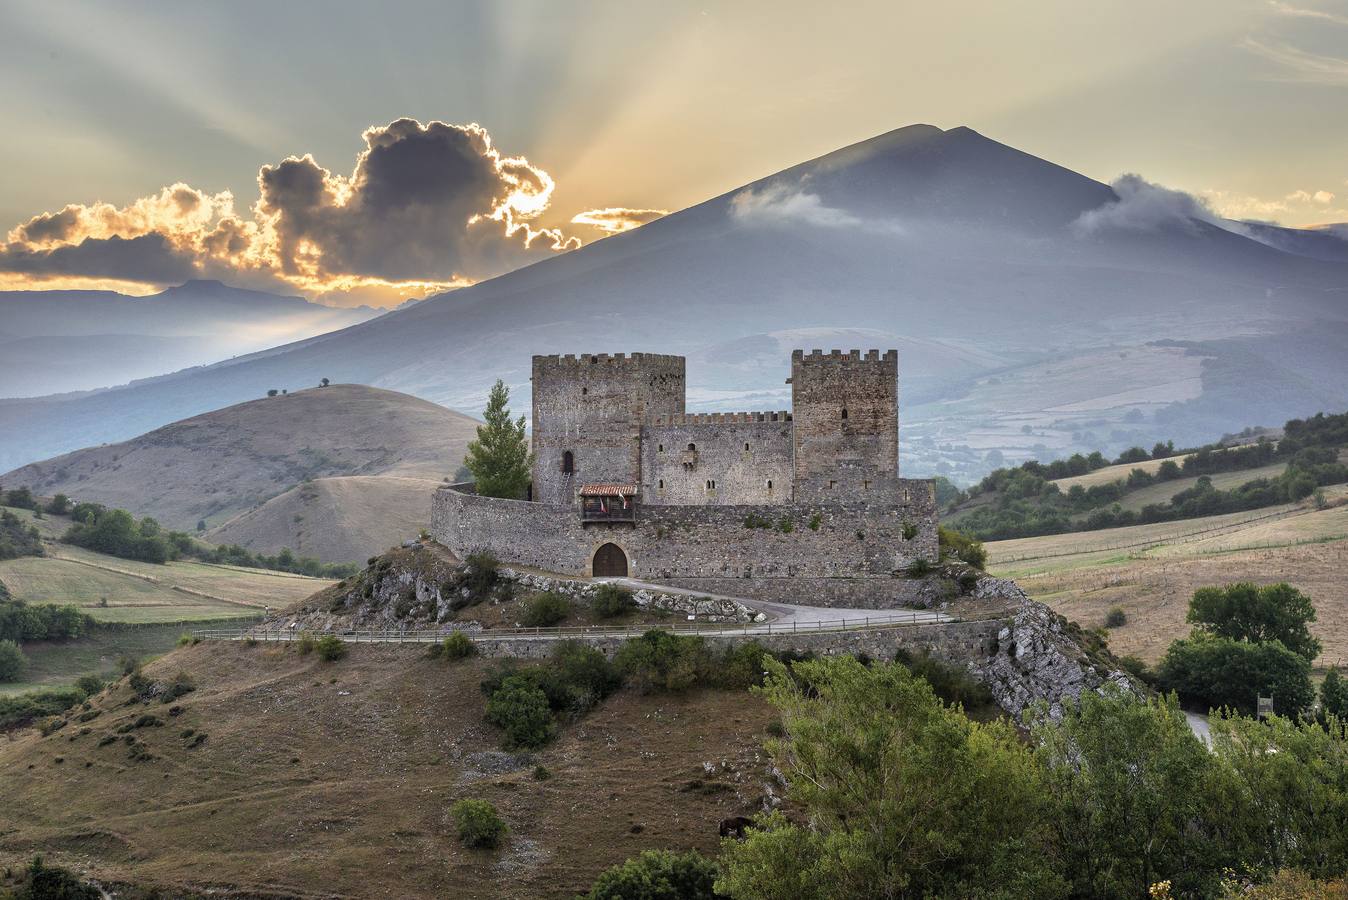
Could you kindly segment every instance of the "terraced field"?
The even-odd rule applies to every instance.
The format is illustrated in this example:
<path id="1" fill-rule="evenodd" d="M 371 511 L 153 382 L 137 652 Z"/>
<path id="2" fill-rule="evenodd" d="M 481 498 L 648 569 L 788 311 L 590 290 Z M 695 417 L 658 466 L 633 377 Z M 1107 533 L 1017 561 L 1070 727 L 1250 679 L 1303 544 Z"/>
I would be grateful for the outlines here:
<path id="1" fill-rule="evenodd" d="M 1326 491 L 1331 506 L 1322 510 L 1306 504 L 1170 523 L 988 543 L 991 572 L 1015 579 L 1030 595 L 1087 627 L 1101 627 L 1106 613 L 1115 605 L 1124 608 L 1128 623 L 1110 633 L 1110 647 L 1119 654 L 1134 654 L 1154 664 L 1171 641 L 1188 633 L 1185 617 L 1189 599 L 1196 588 L 1245 580 L 1263 584 L 1287 581 L 1309 595 L 1317 606 L 1318 620 L 1313 629 L 1325 646 L 1317 667 L 1348 664 L 1348 584 L 1342 577 L 1348 569 L 1348 489 L 1340 486 Z"/>

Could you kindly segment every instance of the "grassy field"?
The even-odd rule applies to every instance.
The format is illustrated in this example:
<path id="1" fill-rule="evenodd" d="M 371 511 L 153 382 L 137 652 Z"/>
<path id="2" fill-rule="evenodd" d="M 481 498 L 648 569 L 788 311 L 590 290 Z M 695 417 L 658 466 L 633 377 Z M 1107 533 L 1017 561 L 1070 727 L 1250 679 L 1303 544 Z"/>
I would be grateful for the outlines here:
<path id="1" fill-rule="evenodd" d="M 22 648 L 28 662 L 22 682 L 0 684 L 0 695 L 22 693 L 31 690 L 69 685 L 82 675 L 96 674 L 108 679 L 118 673 L 119 662 L 125 655 L 144 660 L 160 656 L 174 648 L 179 638 L 187 629 L 183 624 L 169 624 L 101 630 L 79 640 L 62 642 L 29 642 Z M 248 620 L 231 619 L 231 626 Z"/>
<path id="2" fill-rule="evenodd" d="M 1110 646 L 1116 653 L 1136 655 L 1154 664 L 1172 640 L 1187 634 L 1187 603 L 1196 588 L 1245 580 L 1263 584 L 1286 581 L 1311 596 L 1319 615 L 1313 630 L 1325 646 L 1317 666 L 1348 663 L 1348 584 L 1342 577 L 1348 566 L 1348 503 L 1318 510 L 1309 504 L 1170 523 L 989 543 L 991 572 L 1016 579 L 1026 592 L 1086 627 L 1099 627 L 1112 606 L 1124 608 L 1128 624 L 1110 632 Z M 1341 487 L 1327 491 L 1332 503 L 1343 503 L 1346 491 Z"/>
<path id="3" fill-rule="evenodd" d="M 556 740 L 535 754 L 500 754 L 498 731 L 485 723 L 480 681 L 495 663 L 485 659 L 448 664 L 426 659 L 421 648 L 356 644 L 347 658 L 332 664 L 276 646 L 205 643 L 173 651 L 146 669 L 155 678 L 186 671 L 198 688 L 180 700 L 182 714 L 170 720 L 163 705 L 129 705 L 125 686 L 93 700 L 98 716 L 43 738 L 34 730 L 0 742 L 0 865 L 21 864 L 39 851 L 52 863 L 72 864 L 103 877 L 184 892 L 266 897 L 342 897 L 569 898 L 588 888 L 599 871 L 647 848 L 716 850 L 721 819 L 758 811 L 771 778 L 762 745 L 776 716 L 761 698 L 742 691 L 693 690 L 673 696 L 622 690 L 575 723 L 563 724 Z M 499 851 L 470 850 L 459 844 L 448 811 L 454 801 L 471 797 L 493 801 L 512 830 Z M 152 758 L 135 761 L 115 730 L 148 712 L 167 724 L 130 732 Z M 208 735 L 198 747 L 182 736 L 187 728 Z M 540 782 L 531 773 L 539 763 L 552 774 Z"/>

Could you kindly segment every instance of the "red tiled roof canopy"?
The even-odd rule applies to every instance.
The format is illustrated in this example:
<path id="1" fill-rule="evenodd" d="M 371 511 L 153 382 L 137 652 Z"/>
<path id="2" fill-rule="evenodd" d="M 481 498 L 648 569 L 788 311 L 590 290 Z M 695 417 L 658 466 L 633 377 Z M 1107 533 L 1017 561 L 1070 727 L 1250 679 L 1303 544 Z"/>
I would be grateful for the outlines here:
<path id="1" fill-rule="evenodd" d="M 638 486 L 630 484 L 591 484 L 580 486 L 580 496 L 635 496 L 638 492 Z"/>

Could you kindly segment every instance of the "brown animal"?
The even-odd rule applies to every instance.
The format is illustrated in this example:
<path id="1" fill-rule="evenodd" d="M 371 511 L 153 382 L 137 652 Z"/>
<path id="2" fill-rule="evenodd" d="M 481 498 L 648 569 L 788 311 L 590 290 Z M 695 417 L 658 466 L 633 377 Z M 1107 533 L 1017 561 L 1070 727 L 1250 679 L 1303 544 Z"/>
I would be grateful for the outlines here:
<path id="1" fill-rule="evenodd" d="M 719 833 L 722 838 L 733 836 L 737 839 L 744 840 L 746 828 L 754 824 L 752 818 L 743 816 L 736 816 L 721 820 L 719 827 Z"/>

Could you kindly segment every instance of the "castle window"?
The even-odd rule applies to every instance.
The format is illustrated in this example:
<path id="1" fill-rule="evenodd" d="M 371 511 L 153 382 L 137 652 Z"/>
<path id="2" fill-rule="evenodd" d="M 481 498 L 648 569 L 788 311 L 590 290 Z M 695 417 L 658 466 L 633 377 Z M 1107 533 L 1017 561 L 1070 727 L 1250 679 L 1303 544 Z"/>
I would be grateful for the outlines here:
<path id="1" fill-rule="evenodd" d="M 863 490 L 869 490 L 871 482 L 868 480 L 863 480 Z"/>
<path id="2" fill-rule="evenodd" d="M 591 356 L 590 362 L 593 364 L 597 363 L 597 356 Z"/>
<path id="3" fill-rule="evenodd" d="M 663 479 L 659 479 L 658 484 L 659 489 L 664 489 L 665 485 Z"/>
<path id="4" fill-rule="evenodd" d="M 663 445 L 661 444 L 659 445 L 658 446 L 658 452 L 663 452 L 664 450 Z"/>
<path id="5" fill-rule="evenodd" d="M 768 479 L 767 482 L 766 487 L 767 485 L 767 490 L 770 491 L 773 489 L 773 483 L 771 479 Z"/>
<path id="6" fill-rule="evenodd" d="M 747 451 L 750 449 L 750 445 L 747 441 L 744 445 L 744 450 Z"/>
<path id="7" fill-rule="evenodd" d="M 707 489 L 711 490 L 715 489 L 716 485 L 715 480 L 707 480 L 706 485 Z"/>
<path id="8" fill-rule="evenodd" d="M 694 443 L 689 443 L 687 449 L 690 451 L 695 451 L 696 447 Z"/>
<path id="9" fill-rule="evenodd" d="M 848 412 L 846 408 L 843 408 L 841 412 L 841 420 L 848 420 Z"/>
<path id="10" fill-rule="evenodd" d="M 828 487 L 830 490 L 835 488 L 837 483 L 835 480 L 829 480 Z"/>
<path id="11" fill-rule="evenodd" d="M 582 394 L 583 396 L 588 394 L 588 387 L 582 387 Z"/>
<path id="12" fill-rule="evenodd" d="M 563 453 L 561 467 L 562 474 L 573 474 L 575 470 L 574 465 L 574 456 L 572 451 L 568 450 Z"/>

